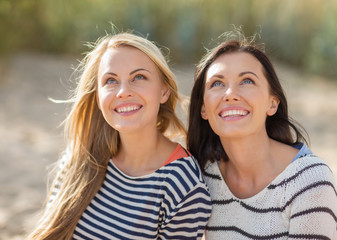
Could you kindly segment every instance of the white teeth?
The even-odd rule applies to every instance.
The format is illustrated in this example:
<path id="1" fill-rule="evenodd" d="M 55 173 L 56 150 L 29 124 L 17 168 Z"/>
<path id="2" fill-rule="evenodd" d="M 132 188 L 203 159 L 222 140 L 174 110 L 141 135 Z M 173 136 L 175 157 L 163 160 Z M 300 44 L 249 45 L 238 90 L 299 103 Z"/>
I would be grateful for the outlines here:
<path id="1" fill-rule="evenodd" d="M 140 108 L 139 106 L 128 106 L 126 107 L 121 107 L 116 109 L 117 112 L 121 113 L 130 112 L 136 110 Z"/>
<path id="2" fill-rule="evenodd" d="M 225 111 L 221 113 L 221 117 L 225 117 L 230 116 L 239 115 L 243 116 L 248 114 L 248 112 L 247 111 L 239 110 L 228 110 L 230 111 Z"/>

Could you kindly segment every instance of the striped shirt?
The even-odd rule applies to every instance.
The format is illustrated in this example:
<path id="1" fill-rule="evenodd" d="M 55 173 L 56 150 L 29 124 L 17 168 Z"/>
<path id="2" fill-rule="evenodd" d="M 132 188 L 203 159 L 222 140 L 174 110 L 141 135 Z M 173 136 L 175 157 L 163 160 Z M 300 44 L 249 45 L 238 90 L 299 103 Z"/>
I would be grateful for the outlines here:
<path id="1" fill-rule="evenodd" d="M 189 239 L 201 239 L 211 212 L 211 202 L 208 190 L 202 177 L 200 169 L 193 157 L 186 154 L 178 159 L 172 159 L 172 155 L 164 166 L 152 173 L 141 177 L 131 177 L 121 172 L 111 160 L 109 162 L 105 179 L 102 186 L 82 215 L 76 227 L 73 235 L 73 239 Z M 182 149 L 187 152 L 179 144 L 174 154 L 178 156 Z"/>
<path id="2" fill-rule="evenodd" d="M 207 162 L 204 177 L 210 191 L 213 205 L 211 217 L 206 228 L 206 240 L 257 239 L 337 239 L 337 189 L 333 174 L 325 162 L 312 154 L 306 155 L 305 144 L 298 155 L 298 158 L 294 161 L 264 189 L 254 196 L 244 199 L 239 199 L 233 195 L 222 177 L 217 163 Z"/>

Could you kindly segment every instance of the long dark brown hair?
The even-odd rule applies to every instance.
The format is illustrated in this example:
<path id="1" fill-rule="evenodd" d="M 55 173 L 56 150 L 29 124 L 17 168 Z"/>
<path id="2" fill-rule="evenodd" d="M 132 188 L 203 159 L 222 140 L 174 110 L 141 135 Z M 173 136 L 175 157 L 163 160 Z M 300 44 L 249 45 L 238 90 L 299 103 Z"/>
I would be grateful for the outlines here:
<path id="1" fill-rule="evenodd" d="M 205 85 L 205 76 L 211 64 L 221 55 L 238 52 L 244 52 L 253 56 L 262 64 L 265 77 L 268 81 L 271 95 L 277 97 L 280 102 L 277 111 L 274 115 L 267 117 L 265 124 L 268 136 L 272 139 L 290 145 L 296 145 L 303 142 L 308 143 L 303 134 L 307 132 L 302 127 L 288 116 L 288 104 L 284 92 L 274 68 L 270 60 L 263 50 L 252 42 L 241 36 L 240 40 L 229 40 L 221 43 L 206 54 L 197 65 L 194 77 L 195 81 L 192 91 L 190 100 L 189 119 L 189 126 L 187 136 L 187 147 L 191 154 L 195 156 L 203 169 L 208 160 L 213 161 L 222 159 L 227 162 L 228 158 L 222 146 L 219 136 L 211 128 L 208 121 L 201 118 L 201 108 L 203 104 Z"/>

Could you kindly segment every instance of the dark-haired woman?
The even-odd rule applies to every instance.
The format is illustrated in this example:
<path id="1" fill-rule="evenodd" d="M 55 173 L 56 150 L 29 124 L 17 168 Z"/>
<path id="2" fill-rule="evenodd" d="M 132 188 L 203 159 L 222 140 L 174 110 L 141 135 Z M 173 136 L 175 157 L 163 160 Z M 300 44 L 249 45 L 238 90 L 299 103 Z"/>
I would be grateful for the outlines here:
<path id="1" fill-rule="evenodd" d="M 187 145 L 189 150 L 198 160 L 204 172 L 205 179 L 210 191 L 213 205 L 211 217 L 206 228 L 206 239 L 337 239 L 337 195 L 334 177 L 326 162 L 313 154 L 308 147 L 301 131 L 288 116 L 287 101 L 273 66 L 263 51 L 246 40 L 230 40 L 222 43 L 207 53 L 198 65 L 195 74 L 195 82 L 192 92 L 191 99 Z"/>

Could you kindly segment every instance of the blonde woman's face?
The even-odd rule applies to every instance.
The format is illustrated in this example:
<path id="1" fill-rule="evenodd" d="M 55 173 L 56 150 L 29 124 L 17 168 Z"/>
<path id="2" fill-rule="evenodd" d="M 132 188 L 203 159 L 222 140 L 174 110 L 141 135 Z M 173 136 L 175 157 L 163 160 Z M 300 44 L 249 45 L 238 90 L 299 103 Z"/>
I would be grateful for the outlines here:
<path id="1" fill-rule="evenodd" d="M 98 105 L 106 121 L 121 134 L 138 134 L 145 133 L 151 130 L 156 130 L 157 120 L 160 104 L 165 103 L 170 95 L 169 89 L 165 87 L 161 80 L 159 70 L 150 58 L 144 53 L 136 48 L 123 46 L 106 50 L 101 60 L 98 73 L 98 81 L 97 96 Z"/>

